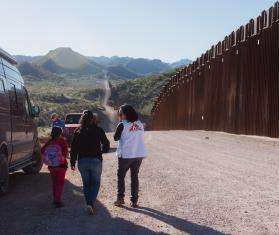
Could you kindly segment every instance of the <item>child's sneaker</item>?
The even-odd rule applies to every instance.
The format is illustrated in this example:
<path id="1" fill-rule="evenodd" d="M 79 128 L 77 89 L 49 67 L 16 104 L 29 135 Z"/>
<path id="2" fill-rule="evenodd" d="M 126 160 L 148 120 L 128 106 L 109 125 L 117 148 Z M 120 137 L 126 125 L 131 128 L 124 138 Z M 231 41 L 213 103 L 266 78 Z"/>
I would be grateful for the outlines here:
<path id="1" fill-rule="evenodd" d="M 53 202 L 54 209 L 55 208 L 61 208 L 65 206 L 62 202 Z"/>
<path id="2" fill-rule="evenodd" d="M 125 203 L 124 199 L 122 198 L 118 198 L 114 203 L 114 205 L 120 207 L 124 205 Z"/>
<path id="3" fill-rule="evenodd" d="M 93 207 L 91 205 L 87 205 L 86 210 L 88 214 L 89 215 L 93 215 L 94 213 Z"/>

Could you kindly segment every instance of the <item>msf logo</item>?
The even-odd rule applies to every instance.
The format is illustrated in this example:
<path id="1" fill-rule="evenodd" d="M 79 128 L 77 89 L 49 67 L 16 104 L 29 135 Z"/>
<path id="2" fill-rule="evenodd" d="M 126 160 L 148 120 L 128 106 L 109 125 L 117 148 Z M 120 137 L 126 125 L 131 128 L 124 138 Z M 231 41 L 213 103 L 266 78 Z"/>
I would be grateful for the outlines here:
<path id="1" fill-rule="evenodd" d="M 136 123 L 132 123 L 132 124 L 129 130 L 130 132 L 133 131 L 140 131 L 143 129 Z"/>

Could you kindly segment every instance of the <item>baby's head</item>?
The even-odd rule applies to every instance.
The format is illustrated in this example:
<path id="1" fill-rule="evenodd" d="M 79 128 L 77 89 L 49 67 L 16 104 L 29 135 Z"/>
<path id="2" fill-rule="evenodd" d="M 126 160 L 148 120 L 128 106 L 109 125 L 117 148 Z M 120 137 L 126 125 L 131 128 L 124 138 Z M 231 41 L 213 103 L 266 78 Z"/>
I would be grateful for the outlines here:
<path id="1" fill-rule="evenodd" d="M 58 120 L 59 119 L 59 115 L 57 113 L 53 113 L 51 116 L 51 120 L 54 121 Z"/>

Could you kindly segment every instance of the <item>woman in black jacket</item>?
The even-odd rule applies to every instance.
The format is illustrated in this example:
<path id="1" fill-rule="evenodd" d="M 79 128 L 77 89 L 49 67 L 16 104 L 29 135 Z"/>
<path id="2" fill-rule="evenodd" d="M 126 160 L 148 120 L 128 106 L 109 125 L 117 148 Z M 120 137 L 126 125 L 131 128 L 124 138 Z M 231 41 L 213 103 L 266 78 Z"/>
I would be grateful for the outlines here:
<path id="1" fill-rule="evenodd" d="M 75 170 L 76 159 L 78 162 L 78 168 L 82 177 L 84 194 L 87 206 L 87 210 L 89 214 L 93 214 L 93 210 L 96 199 L 99 191 L 101 178 L 102 168 L 102 153 L 107 153 L 110 147 L 110 143 L 105 134 L 104 130 L 96 125 L 94 122 L 94 114 L 90 111 L 85 111 L 81 118 L 80 122 L 81 126 L 75 131 L 71 148 L 71 169 Z"/>

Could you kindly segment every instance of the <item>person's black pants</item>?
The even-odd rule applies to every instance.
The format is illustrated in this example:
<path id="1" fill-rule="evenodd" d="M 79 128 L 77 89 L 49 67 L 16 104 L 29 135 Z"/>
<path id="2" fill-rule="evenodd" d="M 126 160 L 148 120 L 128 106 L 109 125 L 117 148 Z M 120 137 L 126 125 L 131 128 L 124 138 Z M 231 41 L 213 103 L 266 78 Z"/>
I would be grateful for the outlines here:
<path id="1" fill-rule="evenodd" d="M 118 199 L 124 199 L 125 195 L 125 177 L 128 170 L 130 169 L 131 177 L 131 200 L 133 203 L 137 203 L 138 199 L 139 185 L 138 175 L 140 167 L 142 162 L 142 158 L 135 158 L 127 159 L 119 158 L 118 161 Z"/>

